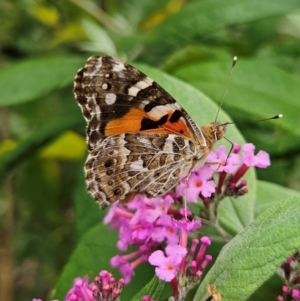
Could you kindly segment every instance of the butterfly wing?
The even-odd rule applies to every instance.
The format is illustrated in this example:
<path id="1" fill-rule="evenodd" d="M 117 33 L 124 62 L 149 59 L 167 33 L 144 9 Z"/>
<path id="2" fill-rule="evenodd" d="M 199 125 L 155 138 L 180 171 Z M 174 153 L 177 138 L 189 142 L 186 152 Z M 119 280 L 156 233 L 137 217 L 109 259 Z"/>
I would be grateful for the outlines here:
<path id="1" fill-rule="evenodd" d="M 195 156 L 195 147 L 192 141 L 178 135 L 130 133 L 106 137 L 99 146 L 91 152 L 86 163 L 86 177 L 88 185 L 88 189 L 93 196 L 100 204 L 102 208 L 117 200 L 124 202 L 128 202 L 138 193 L 144 192 L 147 196 L 152 197 L 159 195 L 163 195 L 174 187 L 180 178 L 188 174 L 194 164 L 193 160 Z"/>
<path id="2" fill-rule="evenodd" d="M 109 57 L 100 57 L 97 56 L 89 58 L 84 68 L 79 71 L 75 79 L 74 90 L 76 98 L 88 123 L 87 132 L 89 150 L 93 150 L 105 137 L 132 132 L 144 132 L 160 134 L 166 134 L 175 133 L 191 138 L 203 137 L 199 129 L 180 105 L 159 85 L 140 71 L 133 67 L 115 58 Z"/>
<path id="3" fill-rule="evenodd" d="M 124 202 L 128 201 L 137 193 L 144 193 L 149 196 L 161 195 L 170 190 L 182 177 L 187 175 L 195 164 L 195 157 L 200 162 L 207 154 L 207 147 L 205 138 L 202 132 L 191 119 L 181 106 L 160 86 L 150 78 L 135 68 L 115 58 L 94 56 L 90 58 L 82 69 L 77 74 L 74 85 L 75 96 L 87 122 L 87 142 L 90 153 L 85 168 L 88 190 L 100 204 L 103 208 L 118 199 Z"/>

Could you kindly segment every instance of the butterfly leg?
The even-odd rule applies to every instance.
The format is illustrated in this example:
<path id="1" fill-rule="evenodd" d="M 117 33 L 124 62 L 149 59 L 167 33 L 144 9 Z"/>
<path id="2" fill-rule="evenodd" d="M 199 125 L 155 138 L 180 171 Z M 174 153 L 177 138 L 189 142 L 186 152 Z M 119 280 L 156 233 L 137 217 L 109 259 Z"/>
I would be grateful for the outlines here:
<path id="1" fill-rule="evenodd" d="M 188 222 L 188 212 L 187 208 L 188 210 L 187 203 L 187 194 L 188 182 L 192 172 L 192 170 L 190 170 L 188 174 L 185 178 L 184 180 L 185 184 L 184 191 L 184 212 L 185 218 Z"/>
<path id="2" fill-rule="evenodd" d="M 213 165 L 217 165 L 217 170 L 216 168 L 215 172 L 219 172 L 218 171 L 221 165 L 221 162 L 205 162 L 204 164 L 209 166 Z"/>

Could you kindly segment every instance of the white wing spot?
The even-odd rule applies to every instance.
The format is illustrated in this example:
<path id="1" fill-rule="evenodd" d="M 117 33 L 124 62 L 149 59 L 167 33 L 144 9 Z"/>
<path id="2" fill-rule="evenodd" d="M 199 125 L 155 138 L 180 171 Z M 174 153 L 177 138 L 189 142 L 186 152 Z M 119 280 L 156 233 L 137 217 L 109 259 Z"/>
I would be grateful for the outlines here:
<path id="1" fill-rule="evenodd" d="M 96 116 L 99 121 L 100 117 L 101 111 L 99 106 L 97 106 L 99 105 L 95 106 Z"/>
<path id="2" fill-rule="evenodd" d="M 139 159 L 141 160 L 135 161 L 133 161 L 130 165 L 129 170 L 137 171 L 141 172 L 144 171 L 148 171 L 148 169 L 144 167 L 143 166 L 144 163 L 143 160 Z"/>
<path id="3" fill-rule="evenodd" d="M 89 76 L 94 76 L 99 73 L 100 70 L 102 66 L 102 57 L 100 57 L 96 59 L 96 63 L 93 63 L 94 70 L 91 72 L 90 72 Z M 92 56 L 91 60 L 93 58 Z M 88 62 L 89 64 L 89 61 Z"/>
<path id="4" fill-rule="evenodd" d="M 112 71 L 117 72 L 119 72 L 126 69 L 124 64 L 122 62 L 118 61 L 114 61 L 113 64 L 113 66 Z"/>
<path id="5" fill-rule="evenodd" d="M 176 101 L 174 104 L 177 108 L 178 109 L 182 109 L 182 108 Z"/>
<path id="6" fill-rule="evenodd" d="M 138 93 L 139 91 L 148 87 L 152 85 L 153 81 L 151 78 L 147 77 L 146 78 L 138 82 L 128 90 L 128 94 L 135 97 Z"/>
<path id="7" fill-rule="evenodd" d="M 168 104 L 157 106 L 153 108 L 148 112 L 149 116 L 153 118 L 158 119 L 163 116 L 170 113 L 175 111 L 176 107 L 174 109 L 174 104 L 172 103 L 170 104 Z"/>
<path id="8" fill-rule="evenodd" d="M 111 105 L 115 103 L 116 99 L 116 94 L 112 93 L 107 93 L 105 97 L 105 100 L 106 104 Z"/>
<path id="9" fill-rule="evenodd" d="M 136 88 L 138 87 L 133 86 L 128 90 L 128 94 L 131 96 L 135 97 L 140 90 L 141 89 Z"/>
<path id="10" fill-rule="evenodd" d="M 104 89 L 104 90 L 108 89 L 108 84 L 107 83 L 103 83 L 102 85 L 102 89 Z"/>
<path id="11" fill-rule="evenodd" d="M 98 106 L 97 101 L 95 96 L 92 96 L 87 99 L 95 106 L 97 106 L 97 104 Z"/>

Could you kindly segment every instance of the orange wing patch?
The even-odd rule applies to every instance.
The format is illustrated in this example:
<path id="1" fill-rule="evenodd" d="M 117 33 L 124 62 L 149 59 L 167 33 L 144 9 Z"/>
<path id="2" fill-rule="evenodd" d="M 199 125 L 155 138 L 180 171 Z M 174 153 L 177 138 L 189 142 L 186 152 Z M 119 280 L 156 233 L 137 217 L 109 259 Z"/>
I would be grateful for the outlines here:
<path id="1" fill-rule="evenodd" d="M 191 136 L 187 126 L 183 119 L 179 119 L 178 121 L 171 123 L 173 122 L 167 121 L 163 126 L 163 128 L 168 130 L 169 134 L 171 132 L 175 134 L 180 134 L 186 137 L 190 138 Z"/>
<path id="2" fill-rule="evenodd" d="M 112 120 L 106 125 L 105 132 L 105 136 L 109 136 L 116 135 L 124 133 L 133 132 L 140 132 L 152 134 L 175 134 L 182 135 L 188 138 L 192 137 L 191 136 L 190 132 L 183 118 L 178 111 L 170 111 L 162 116 L 154 116 L 157 118 L 154 118 L 148 114 L 143 110 L 138 108 L 131 108 L 124 116 L 118 119 Z"/>
<path id="3" fill-rule="evenodd" d="M 141 127 L 141 121 L 142 119 L 147 117 L 147 113 L 142 110 L 138 108 L 131 108 L 127 114 L 126 114 L 121 118 L 112 120 L 108 122 L 105 128 L 105 136 L 111 136 L 125 133 L 130 132 L 139 132 Z"/>

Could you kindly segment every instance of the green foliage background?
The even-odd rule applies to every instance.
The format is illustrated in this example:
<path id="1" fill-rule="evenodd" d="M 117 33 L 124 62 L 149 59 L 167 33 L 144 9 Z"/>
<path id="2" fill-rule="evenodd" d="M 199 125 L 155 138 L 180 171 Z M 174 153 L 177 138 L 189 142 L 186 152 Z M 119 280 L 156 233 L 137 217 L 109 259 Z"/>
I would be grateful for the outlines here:
<path id="1" fill-rule="evenodd" d="M 291 196 L 299 196 L 300 184 L 300 58 L 300 2 L 296 0 L 191 0 L 134 0 L 70 1 L 46 0 L 0 1 L 0 169 L 1 179 L 0 202 L 0 255 L 0 299 L 25 301 L 37 297 L 47 299 L 53 293 L 62 300 L 74 277 L 88 274 L 92 277 L 102 268 L 109 268 L 108 259 L 117 253 L 114 234 L 107 234 L 108 229 L 100 223 L 104 214 L 85 191 L 83 168 L 86 152 L 84 132 L 85 123 L 73 97 L 72 90 L 73 77 L 90 55 L 107 54 L 134 63 L 168 90 L 192 115 L 200 126 L 215 119 L 217 107 L 213 102 L 219 103 L 228 77 L 232 56 L 237 55 L 239 59 L 230 82 L 223 109 L 227 114 L 221 114 L 220 121 L 240 121 L 262 119 L 282 112 L 284 119 L 260 123 L 237 123 L 241 136 L 233 125 L 225 136 L 233 141 L 247 141 L 270 153 L 272 164 L 270 168 L 258 171 L 258 182 L 254 173 L 249 176 L 249 196 L 245 205 L 230 200 L 220 211 L 220 222 L 232 233 L 239 233 L 229 247 L 231 252 L 225 249 L 206 279 L 206 283 L 195 293 L 195 300 L 203 300 L 205 293 L 205 285 L 220 281 L 218 288 L 224 289 L 224 300 L 275 300 L 280 291 L 281 281 L 274 273 L 277 266 L 299 246 L 299 199 L 287 199 Z M 129 299 L 151 280 L 153 270 L 141 268 L 132 284 L 124 290 L 123 300 Z M 274 223 L 273 231 L 278 239 L 274 245 L 256 230 L 275 217 L 282 223 Z M 243 253 L 240 243 L 252 233 L 254 241 L 243 262 L 234 264 L 230 256 Z M 265 269 L 259 277 L 242 273 L 256 268 L 261 263 Z M 258 264 L 250 256 L 253 252 L 266 261 Z M 217 255 L 222 245 L 215 245 L 210 252 Z M 263 250 L 257 241 L 268 247 Z M 283 251 L 279 244 L 287 246 Z"/>

